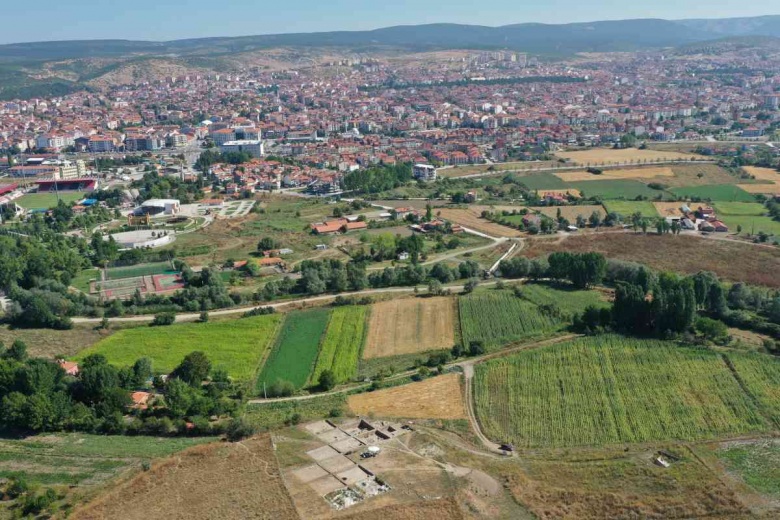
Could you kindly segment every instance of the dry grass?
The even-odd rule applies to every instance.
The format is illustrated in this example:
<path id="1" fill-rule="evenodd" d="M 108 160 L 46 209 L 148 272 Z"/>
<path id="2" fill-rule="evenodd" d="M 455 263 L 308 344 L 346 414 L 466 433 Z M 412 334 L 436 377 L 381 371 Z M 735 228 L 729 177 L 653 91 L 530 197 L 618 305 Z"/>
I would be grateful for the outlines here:
<path id="1" fill-rule="evenodd" d="M 436 519 L 459 520 L 464 518 L 463 514 L 455 500 L 451 499 L 436 499 L 410 504 L 389 506 L 371 511 L 356 513 L 352 515 L 340 517 L 344 520 L 427 520 Z"/>
<path id="2" fill-rule="evenodd" d="M 481 218 L 469 210 L 463 209 L 442 209 L 437 211 L 441 211 L 441 217 L 463 226 L 495 237 L 518 237 L 522 235 L 520 231 L 493 223 Z"/>
<path id="3" fill-rule="evenodd" d="M 466 417 L 459 375 L 455 374 L 442 375 L 420 382 L 377 391 L 353 395 L 348 398 L 348 405 L 353 412 L 358 415 L 364 415 L 373 414 L 378 417 L 415 418 L 420 419 L 465 419 Z"/>
<path id="4" fill-rule="evenodd" d="M 780 184 L 776 184 L 737 184 L 736 186 L 749 193 L 753 194 L 776 195 L 780 195 Z"/>
<path id="5" fill-rule="evenodd" d="M 680 209 L 684 203 L 680 202 L 652 202 L 657 211 L 660 216 L 667 217 L 679 217 L 683 215 Z"/>
<path id="6" fill-rule="evenodd" d="M 557 189 L 537 190 L 541 196 L 548 194 L 570 195 L 577 198 L 581 198 L 582 196 L 580 190 L 572 188 L 567 189 Z"/>
<path id="7" fill-rule="evenodd" d="M 741 168 L 746 172 L 754 177 L 758 180 L 767 181 L 774 183 L 780 183 L 780 172 L 774 169 L 770 168 L 757 167 L 749 166 L 745 166 Z"/>
<path id="8" fill-rule="evenodd" d="M 758 285 L 780 288 L 780 249 L 736 241 L 708 239 L 688 235 L 682 236 L 624 233 L 607 233 L 587 236 L 571 236 L 563 240 L 534 239 L 521 253 L 528 257 L 535 257 L 557 251 L 585 252 L 589 251 L 600 252 L 609 258 L 614 258 L 641 263 L 658 270 L 673 271 L 692 274 L 702 270 L 712 271 L 724 279 L 736 282 L 741 281 Z"/>
<path id="9" fill-rule="evenodd" d="M 681 160 L 688 160 L 696 155 L 669 151 L 641 150 L 633 148 L 625 149 L 597 148 L 588 150 L 568 152 L 556 152 L 555 155 L 562 158 L 568 159 L 578 164 L 592 164 L 608 162 L 619 163 L 623 163 L 631 161 Z"/>
<path id="10" fill-rule="evenodd" d="M 570 221 L 571 224 L 575 224 L 577 216 L 581 216 L 587 220 L 594 211 L 598 213 L 602 219 L 605 215 L 605 211 L 602 205 L 582 205 L 578 206 L 541 207 L 534 207 L 529 209 L 536 211 L 554 219 L 557 217 L 559 209 L 562 217 Z"/>
<path id="11" fill-rule="evenodd" d="M 280 475 L 269 436 L 265 435 L 234 444 L 209 444 L 188 450 L 154 466 L 151 471 L 143 473 L 123 484 L 74 513 L 71 518 L 82 520 L 110 519 L 114 520 L 187 519 L 254 519 L 295 520 L 299 518 Z"/>
<path id="12" fill-rule="evenodd" d="M 433 350 L 451 348 L 455 341 L 454 334 L 456 315 L 454 299 L 449 298 L 420 298 L 416 299 L 399 299 L 373 304 L 363 358 L 373 358 L 417 353 Z"/>
<path id="13" fill-rule="evenodd" d="M 6 326 L 0 327 L 0 339 L 6 346 L 10 346 L 16 338 L 25 342 L 28 348 L 28 354 L 35 357 L 54 358 L 59 356 L 69 357 L 109 336 L 112 331 L 96 331 L 93 325 L 75 325 L 73 329 L 62 331 L 47 329 L 17 329 L 11 330 Z"/>
<path id="14" fill-rule="evenodd" d="M 660 177 L 672 177 L 675 175 L 670 167 L 650 167 L 646 168 L 618 169 L 605 170 L 602 174 L 595 175 L 586 171 L 556 172 L 555 175 L 565 181 L 571 182 L 595 180 L 611 180 L 634 179 L 650 179 Z"/>

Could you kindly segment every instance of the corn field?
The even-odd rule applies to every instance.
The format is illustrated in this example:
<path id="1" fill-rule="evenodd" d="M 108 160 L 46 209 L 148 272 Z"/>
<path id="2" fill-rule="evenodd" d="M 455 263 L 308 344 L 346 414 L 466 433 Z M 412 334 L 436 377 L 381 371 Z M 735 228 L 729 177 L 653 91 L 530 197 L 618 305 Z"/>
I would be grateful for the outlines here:
<path id="1" fill-rule="evenodd" d="M 520 447 L 557 447 L 679 439 L 691 440 L 769 430 L 773 428 L 771 414 L 778 411 L 777 398 L 780 389 L 780 364 L 767 357 L 762 363 L 735 361 L 734 366 L 746 368 L 741 377 L 753 395 L 766 397 L 757 399 L 746 393 L 729 365 L 729 359 L 709 350 L 684 347 L 663 341 L 626 338 L 615 334 L 578 340 L 487 362 L 476 367 L 474 393 L 477 417 L 486 435 L 496 441 L 511 442 Z"/>

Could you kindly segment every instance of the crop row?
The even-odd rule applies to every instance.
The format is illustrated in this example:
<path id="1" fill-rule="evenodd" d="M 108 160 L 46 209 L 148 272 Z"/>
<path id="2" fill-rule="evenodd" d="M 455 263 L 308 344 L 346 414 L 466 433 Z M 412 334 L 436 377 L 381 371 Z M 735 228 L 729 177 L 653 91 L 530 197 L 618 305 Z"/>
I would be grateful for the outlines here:
<path id="1" fill-rule="evenodd" d="M 316 383 L 319 379 L 320 374 L 327 369 L 333 372 L 338 383 L 346 382 L 355 377 L 362 347 L 365 337 L 368 306 L 359 306 L 355 307 L 341 307 L 333 309 L 312 377 L 312 382 Z"/>

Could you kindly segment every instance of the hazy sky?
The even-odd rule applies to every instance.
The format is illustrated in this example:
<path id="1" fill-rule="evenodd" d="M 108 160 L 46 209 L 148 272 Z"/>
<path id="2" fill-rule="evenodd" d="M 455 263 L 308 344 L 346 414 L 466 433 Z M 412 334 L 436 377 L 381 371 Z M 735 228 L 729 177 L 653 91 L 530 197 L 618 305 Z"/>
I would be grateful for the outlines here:
<path id="1" fill-rule="evenodd" d="M 651 2 L 620 2 L 616 0 L 416 0 L 377 1 L 373 0 L 296 0 L 290 2 L 215 0 L 137 0 L 116 2 L 109 0 L 37 0 L 31 3 L 7 0 L 0 11 L 0 43 L 81 39 L 129 39 L 166 40 L 197 37 L 372 29 L 391 25 L 447 22 L 498 25 L 527 22 L 557 23 L 632 18 L 712 18 L 780 14 L 776 0 L 761 0 L 745 3 L 728 0 L 655 0 Z"/>

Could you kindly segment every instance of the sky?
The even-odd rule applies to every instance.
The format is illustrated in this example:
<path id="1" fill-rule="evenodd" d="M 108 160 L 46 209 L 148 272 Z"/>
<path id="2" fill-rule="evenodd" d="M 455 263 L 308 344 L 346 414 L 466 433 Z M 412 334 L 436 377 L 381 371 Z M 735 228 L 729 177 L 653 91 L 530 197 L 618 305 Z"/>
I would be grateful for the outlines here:
<path id="1" fill-rule="evenodd" d="M 289 2 L 271 2 L 267 0 L 177 0 L 139 0 L 115 2 L 108 0 L 37 0 L 32 3 L 8 0 L 0 11 L 0 43 L 85 39 L 170 40 L 188 38 L 345 30 L 363 30 L 398 25 L 411 25 L 442 22 L 477 24 L 494 26 L 527 22 L 560 23 L 633 18 L 716 18 L 780 14 L 776 0 L 758 0 L 745 4 L 731 0 L 655 0 L 651 2 L 619 2 L 615 0 L 367 0 L 296 0 Z"/>

